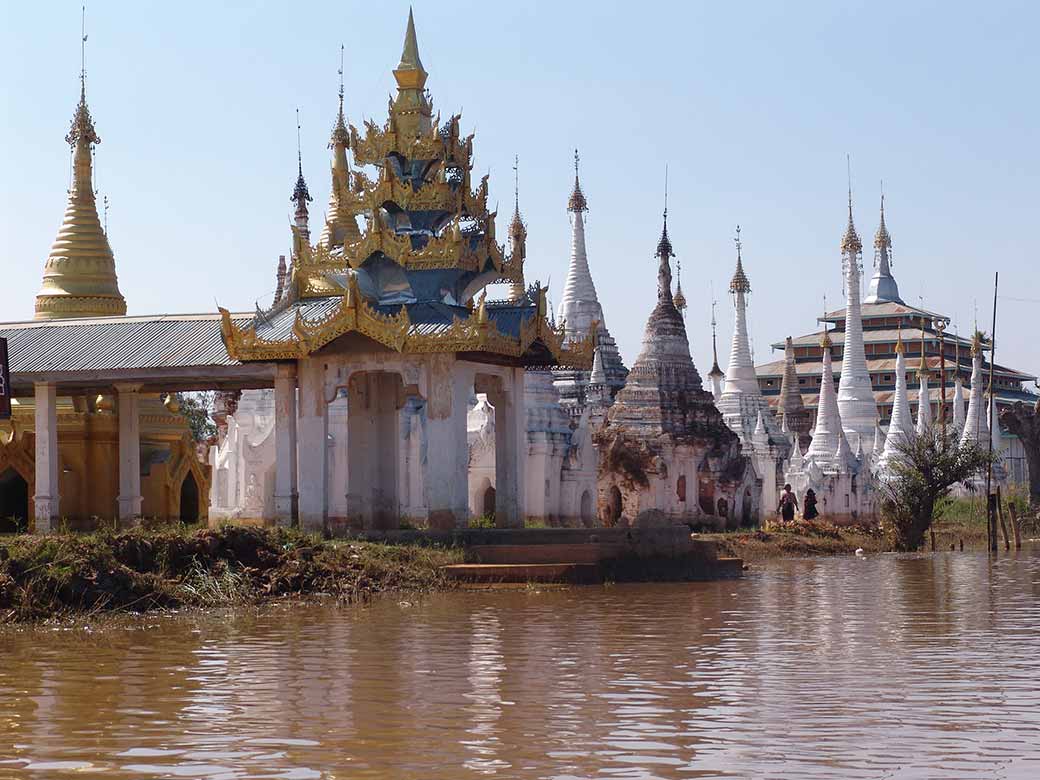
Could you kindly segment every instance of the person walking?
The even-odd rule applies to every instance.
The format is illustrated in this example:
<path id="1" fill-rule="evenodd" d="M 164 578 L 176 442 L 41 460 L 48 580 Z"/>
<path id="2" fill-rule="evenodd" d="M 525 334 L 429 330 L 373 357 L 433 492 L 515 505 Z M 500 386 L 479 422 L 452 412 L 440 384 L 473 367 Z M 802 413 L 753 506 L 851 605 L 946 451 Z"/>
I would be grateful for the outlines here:
<path id="1" fill-rule="evenodd" d="M 812 520 L 819 516 L 819 512 L 817 510 L 817 500 L 815 492 L 811 488 L 807 490 L 804 499 L 804 503 L 803 518 L 806 520 Z"/>
<path id="2" fill-rule="evenodd" d="M 797 498 L 793 492 L 790 483 L 784 485 L 783 493 L 781 495 L 777 511 L 781 516 L 783 522 L 791 522 L 794 520 L 795 512 L 799 507 Z"/>

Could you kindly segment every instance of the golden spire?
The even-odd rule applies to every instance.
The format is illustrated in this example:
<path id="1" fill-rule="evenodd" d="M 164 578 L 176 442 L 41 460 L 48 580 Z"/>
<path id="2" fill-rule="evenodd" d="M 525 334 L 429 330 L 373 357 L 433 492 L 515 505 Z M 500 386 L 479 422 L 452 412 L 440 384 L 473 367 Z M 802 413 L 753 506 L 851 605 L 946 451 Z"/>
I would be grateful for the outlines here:
<path id="1" fill-rule="evenodd" d="M 897 340 L 895 348 L 895 352 L 898 354 L 904 354 L 904 346 L 901 334 L 901 322 L 900 322 L 897 329 Z"/>
<path id="2" fill-rule="evenodd" d="M 349 142 L 349 134 L 346 126 L 344 112 L 344 47 L 341 43 L 341 51 L 340 66 L 338 72 L 340 81 L 338 94 L 339 100 L 339 104 L 337 118 L 333 128 L 329 144 L 330 149 L 336 148 L 338 150 L 342 149 L 345 152 Z"/>
<path id="3" fill-rule="evenodd" d="M 518 155 L 514 158 L 514 213 L 509 228 L 509 234 L 513 256 L 519 258 L 522 264 L 526 254 L 526 244 L 527 230 L 519 210 Z M 510 286 L 509 299 L 515 301 L 523 299 L 526 294 L 525 286 L 523 280 L 513 282 Z"/>
<path id="4" fill-rule="evenodd" d="M 94 146 L 100 143 L 85 96 L 85 41 L 85 13 L 81 45 L 81 94 L 65 141 L 74 148 L 73 179 L 62 224 L 45 265 L 43 284 L 36 298 L 35 319 L 42 319 L 120 315 L 126 314 L 126 303 L 118 288 L 114 257 L 107 238 L 99 220 L 92 180 L 92 154 Z"/>
<path id="5" fill-rule="evenodd" d="M 392 106 L 392 116 L 397 132 L 406 137 L 418 137 L 431 131 L 431 108 L 424 89 L 428 74 L 424 69 L 419 54 L 412 10 L 410 7 L 405 39 L 400 62 L 393 73 L 398 85 L 398 95 Z"/>

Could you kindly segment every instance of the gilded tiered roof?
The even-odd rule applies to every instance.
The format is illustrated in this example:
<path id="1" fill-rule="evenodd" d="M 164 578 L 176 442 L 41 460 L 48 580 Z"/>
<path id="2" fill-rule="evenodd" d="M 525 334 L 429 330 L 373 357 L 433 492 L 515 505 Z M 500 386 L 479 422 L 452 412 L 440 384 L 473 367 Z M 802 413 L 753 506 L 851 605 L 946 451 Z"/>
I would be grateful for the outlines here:
<path id="1" fill-rule="evenodd" d="M 525 229 L 517 203 L 509 231 L 513 250 L 509 254 L 496 238 L 496 213 L 488 210 L 488 176 L 483 177 L 475 189 L 471 183 L 473 135 L 462 137 L 458 114 L 443 123 L 433 117 L 411 12 L 400 62 L 393 72 L 398 89 L 383 126 L 366 120 L 363 133 L 337 119 L 333 134 L 333 190 L 329 222 L 318 246 L 311 246 L 304 232 L 293 225 L 293 270 L 282 302 L 244 328 L 225 316 L 224 336 L 230 353 L 242 360 L 287 359 L 305 356 L 342 334 L 356 332 L 399 352 L 491 352 L 522 364 L 592 366 L 594 337 L 572 342 L 546 319 L 545 289 L 505 302 L 486 302 L 483 287 L 494 282 L 522 284 Z M 352 152 L 355 170 L 348 170 L 346 152 Z M 375 170 L 370 177 L 359 169 L 367 165 Z M 365 230 L 357 231 L 358 217 L 364 217 Z"/>
<path id="2" fill-rule="evenodd" d="M 36 298 L 35 319 L 46 319 L 122 315 L 126 313 L 126 303 L 118 288 L 114 256 L 98 216 L 92 178 L 92 153 L 95 145 L 100 144 L 85 96 L 85 79 L 81 79 L 81 94 L 66 140 L 74 149 L 73 180 L 62 225 L 46 262 L 42 287 Z"/>

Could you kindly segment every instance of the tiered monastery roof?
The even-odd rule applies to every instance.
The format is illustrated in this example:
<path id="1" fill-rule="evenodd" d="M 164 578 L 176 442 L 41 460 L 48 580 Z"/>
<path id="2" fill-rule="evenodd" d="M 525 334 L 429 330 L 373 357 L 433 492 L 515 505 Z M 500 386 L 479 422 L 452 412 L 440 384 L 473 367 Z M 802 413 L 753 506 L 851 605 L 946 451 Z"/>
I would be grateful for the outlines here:
<path id="1" fill-rule="evenodd" d="M 471 187 L 473 136 L 460 136 L 460 115 L 439 124 L 425 86 L 428 75 L 420 59 L 413 18 L 410 12 L 401 60 L 393 73 L 399 89 L 382 128 L 368 120 L 363 134 L 342 119 L 342 98 L 330 145 L 333 151 L 333 192 L 328 223 L 318 246 L 311 246 L 300 224 L 293 225 L 293 267 L 285 295 L 270 311 L 259 312 L 247 327 L 237 326 L 225 311 L 224 336 L 230 355 L 244 361 L 302 358 L 342 335 L 354 332 L 395 351 L 409 353 L 465 353 L 473 359 L 504 361 L 517 365 L 591 368 L 595 329 L 581 337 L 549 324 L 545 288 L 535 287 L 531 296 L 496 303 L 485 299 L 487 284 L 523 282 L 523 242 L 515 242 L 509 255 L 495 238 L 496 214 L 488 210 L 488 180 L 486 175 L 475 192 Z M 375 180 L 348 166 L 346 151 L 351 151 L 354 165 L 375 167 Z M 358 217 L 364 217 L 365 230 L 358 231 Z"/>

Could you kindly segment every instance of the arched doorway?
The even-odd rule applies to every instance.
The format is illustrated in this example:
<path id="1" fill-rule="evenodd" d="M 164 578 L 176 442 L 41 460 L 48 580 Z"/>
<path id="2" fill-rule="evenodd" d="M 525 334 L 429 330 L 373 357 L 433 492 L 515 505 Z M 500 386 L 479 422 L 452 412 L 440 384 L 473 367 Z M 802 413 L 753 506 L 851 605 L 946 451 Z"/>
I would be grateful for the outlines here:
<path id="1" fill-rule="evenodd" d="M 488 486 L 484 492 L 482 503 L 482 515 L 487 518 L 493 519 L 495 517 L 496 503 L 496 489 L 492 486 Z"/>
<path id="2" fill-rule="evenodd" d="M 7 533 L 21 533 L 28 531 L 29 507 L 29 493 L 28 484 L 14 468 L 7 468 L 0 476 L 0 532 Z"/>
<path id="3" fill-rule="evenodd" d="M 719 497 L 717 504 L 717 512 L 718 516 L 724 519 L 728 518 L 728 504 L 725 498 Z"/>
<path id="4" fill-rule="evenodd" d="M 609 491 L 608 519 L 608 525 L 613 526 L 617 525 L 622 516 L 623 505 L 621 492 L 615 484 Z"/>
<path id="5" fill-rule="evenodd" d="M 742 525 L 747 526 L 752 525 L 752 497 L 750 489 L 745 489 L 742 505 Z"/>
<path id="6" fill-rule="evenodd" d="M 580 500 L 580 518 L 581 522 L 584 527 L 591 527 L 593 520 L 593 514 L 592 499 L 590 491 L 586 489 L 583 493 Z"/>
<path id="7" fill-rule="evenodd" d="M 192 472 L 188 471 L 182 483 L 180 491 L 180 521 L 186 524 L 194 524 L 198 522 L 199 518 L 199 492 L 197 483 Z"/>
<path id="8" fill-rule="evenodd" d="M 698 471 L 698 499 L 701 510 L 708 515 L 715 515 L 715 482 L 706 459 L 702 464 Z"/>

